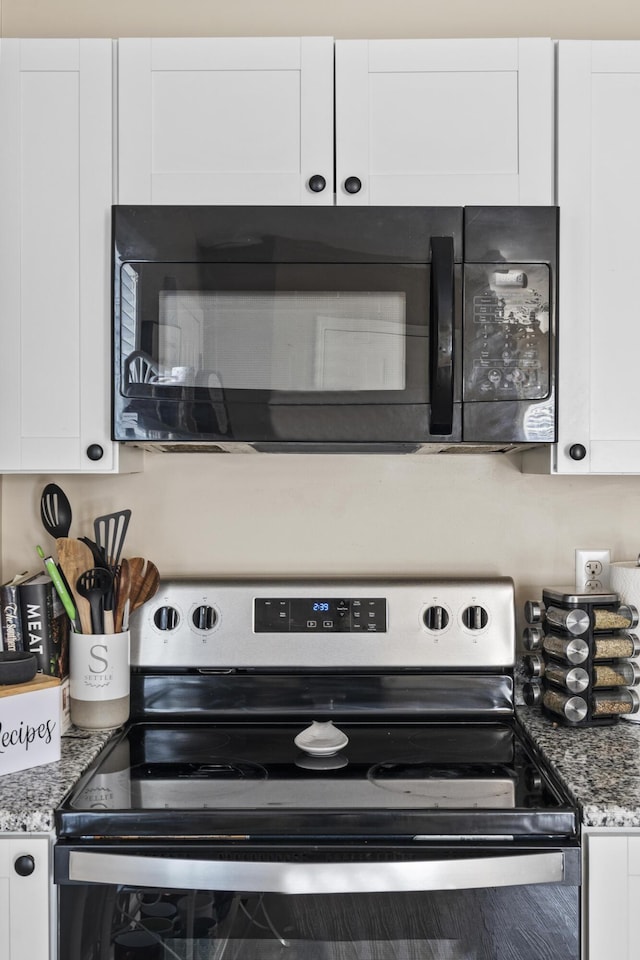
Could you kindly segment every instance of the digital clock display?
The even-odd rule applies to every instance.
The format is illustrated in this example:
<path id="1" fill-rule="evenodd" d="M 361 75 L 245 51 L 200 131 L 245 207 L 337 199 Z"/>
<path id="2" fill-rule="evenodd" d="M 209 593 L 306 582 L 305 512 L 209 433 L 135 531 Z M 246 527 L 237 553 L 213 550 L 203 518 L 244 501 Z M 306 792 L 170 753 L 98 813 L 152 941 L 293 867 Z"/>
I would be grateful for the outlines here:
<path id="1" fill-rule="evenodd" d="M 257 633 L 267 632 L 316 634 L 345 633 L 364 633 L 385 632 L 387 628 L 387 607 L 385 598 L 357 597 L 345 597 L 330 599 L 280 597 L 255 599 L 254 618 L 254 628 Z"/>

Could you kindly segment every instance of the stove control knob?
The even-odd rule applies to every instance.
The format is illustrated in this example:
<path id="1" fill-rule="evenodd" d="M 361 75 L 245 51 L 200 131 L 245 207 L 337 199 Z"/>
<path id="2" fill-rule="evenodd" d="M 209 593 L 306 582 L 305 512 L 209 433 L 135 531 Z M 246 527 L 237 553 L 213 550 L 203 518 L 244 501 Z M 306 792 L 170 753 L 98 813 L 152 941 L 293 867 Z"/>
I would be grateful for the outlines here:
<path id="1" fill-rule="evenodd" d="M 423 619 L 426 627 L 431 630 L 437 631 L 446 628 L 449 622 L 449 613 L 444 607 L 437 605 L 428 608 L 425 613 Z"/>
<path id="2" fill-rule="evenodd" d="M 196 629 L 204 631 L 212 629 L 216 622 L 217 616 L 213 608 L 207 605 L 201 605 L 193 612 L 192 621 Z"/>
<path id="3" fill-rule="evenodd" d="M 173 607 L 165 605 L 159 608 L 154 615 L 154 622 L 157 628 L 162 631 L 168 631 L 173 630 L 177 627 L 180 618 L 177 610 Z"/>
<path id="4" fill-rule="evenodd" d="M 478 605 L 474 605 L 466 608 L 462 614 L 462 619 L 464 626 L 471 630 L 476 631 L 484 629 L 488 622 L 488 615 L 486 610 L 482 607 Z"/>

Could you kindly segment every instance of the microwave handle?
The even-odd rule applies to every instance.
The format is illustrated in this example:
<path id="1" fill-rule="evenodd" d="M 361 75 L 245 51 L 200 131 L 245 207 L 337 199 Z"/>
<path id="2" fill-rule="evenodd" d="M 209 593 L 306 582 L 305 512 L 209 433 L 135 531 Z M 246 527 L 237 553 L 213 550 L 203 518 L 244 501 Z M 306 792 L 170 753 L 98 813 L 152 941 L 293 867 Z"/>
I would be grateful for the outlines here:
<path id="1" fill-rule="evenodd" d="M 430 369 L 430 397 L 431 411 L 430 434 L 435 435 L 451 435 L 453 428 L 453 340 L 454 318 L 454 249 L 452 237 L 431 237 L 431 246 L 430 333 L 429 337 L 430 347 L 429 365 Z"/>
<path id="2" fill-rule="evenodd" d="M 421 861 L 295 863 L 260 861 L 204 860 L 76 851 L 69 852 L 68 878 L 73 882 L 158 887 L 176 889 L 227 890 L 242 892 L 293 894 L 314 894 L 425 891 L 552 883 L 562 883 L 566 878 L 563 850 L 554 850 L 516 855 L 425 860 Z"/>

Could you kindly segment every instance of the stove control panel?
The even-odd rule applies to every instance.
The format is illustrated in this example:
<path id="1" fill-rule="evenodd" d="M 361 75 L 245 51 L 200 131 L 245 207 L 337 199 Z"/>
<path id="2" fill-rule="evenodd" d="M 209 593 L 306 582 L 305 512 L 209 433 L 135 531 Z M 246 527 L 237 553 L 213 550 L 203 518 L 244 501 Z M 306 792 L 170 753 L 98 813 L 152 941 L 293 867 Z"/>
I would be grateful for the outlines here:
<path id="1" fill-rule="evenodd" d="M 394 669 L 398 668 L 441 669 L 513 668 L 515 661 L 514 585 L 510 578 L 465 579 L 267 580 L 262 581 L 220 580 L 187 578 L 162 580 L 157 595 L 131 616 L 131 654 L 133 666 L 214 670 L 241 669 Z"/>

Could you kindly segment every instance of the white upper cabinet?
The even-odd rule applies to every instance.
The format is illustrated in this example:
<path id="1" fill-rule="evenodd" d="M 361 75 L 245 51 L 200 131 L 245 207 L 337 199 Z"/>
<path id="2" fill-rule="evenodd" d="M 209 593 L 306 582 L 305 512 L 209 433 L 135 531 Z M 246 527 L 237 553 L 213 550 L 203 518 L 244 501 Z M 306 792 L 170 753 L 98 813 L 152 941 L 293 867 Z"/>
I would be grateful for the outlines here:
<path id="1" fill-rule="evenodd" d="M 336 41 L 336 195 L 338 203 L 385 205 L 542 205 L 554 203 L 554 47 L 550 39 L 490 39 L 416 40 Z"/>
<path id="2" fill-rule="evenodd" d="M 640 41 L 561 41 L 558 45 L 558 201 L 560 209 L 559 380 L 559 440 L 550 457 L 541 454 L 531 458 L 532 466 L 563 474 L 640 474 L 640 422 L 637 387 L 640 359 L 640 310 L 636 284 L 640 259 L 640 177 L 638 173 L 640 137 Z"/>
<path id="3" fill-rule="evenodd" d="M 110 206 L 112 202 L 112 42 L 108 40 L 0 40 L 0 313 L 3 365 L 0 380 L 0 472 L 114 472 L 126 467 L 120 448 L 110 441 Z"/>
<path id="4" fill-rule="evenodd" d="M 286 38 L 251 38 L 121 39 L 118 44 L 118 109 L 119 143 L 118 202 L 124 204 L 333 204 L 333 42 L 332 38 Z"/>

